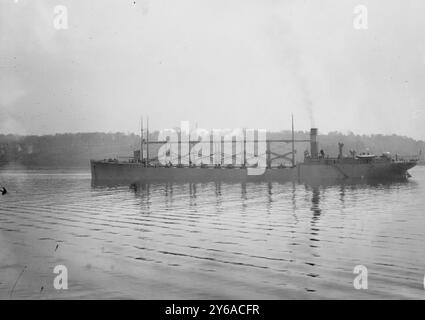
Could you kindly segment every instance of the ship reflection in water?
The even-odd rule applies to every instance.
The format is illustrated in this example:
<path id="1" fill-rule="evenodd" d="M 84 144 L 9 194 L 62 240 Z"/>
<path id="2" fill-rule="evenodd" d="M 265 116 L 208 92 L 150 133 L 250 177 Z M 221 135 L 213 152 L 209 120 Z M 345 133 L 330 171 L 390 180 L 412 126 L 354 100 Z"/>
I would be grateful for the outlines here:
<path id="1" fill-rule="evenodd" d="M 423 282 L 425 259 L 423 252 L 425 217 L 424 213 L 425 167 L 412 169 L 413 178 L 409 181 L 370 184 L 354 183 L 327 185 L 310 185 L 293 182 L 283 183 L 256 183 L 150 184 L 115 187 L 91 187 L 89 172 L 32 171 L 1 171 L 0 176 L 9 193 L 2 198 L 0 209 L 1 271 L 0 298 L 69 298 L 199 298 L 272 298 L 284 299 L 301 298 L 423 298 Z M 67 266 L 69 274 L 69 288 L 66 292 L 53 290 L 53 267 L 59 264 Z M 365 265 L 369 272 L 369 289 L 361 291 L 353 289 L 353 270 L 356 265 Z M 19 276 L 18 282 L 12 294 L 11 289 Z"/>

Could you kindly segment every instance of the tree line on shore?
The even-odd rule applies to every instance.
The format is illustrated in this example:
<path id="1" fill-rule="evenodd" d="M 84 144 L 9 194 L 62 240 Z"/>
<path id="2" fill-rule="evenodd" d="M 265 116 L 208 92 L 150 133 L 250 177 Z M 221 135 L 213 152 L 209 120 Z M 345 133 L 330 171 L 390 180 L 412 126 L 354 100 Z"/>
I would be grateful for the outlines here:
<path id="1" fill-rule="evenodd" d="M 89 167 L 89 159 L 106 159 L 133 156 L 133 151 L 140 148 L 140 136 L 135 134 L 115 133 L 96 133 L 71 133 L 36 136 L 23 136 L 8 134 L 9 135 L 0 134 L 0 165 L 15 164 L 30 167 L 60 168 Z M 415 158 L 422 157 L 422 152 L 425 148 L 425 142 L 398 135 L 384 135 L 380 134 L 368 135 L 344 134 L 337 132 L 318 135 L 319 149 L 323 149 L 326 154 L 335 157 L 338 153 L 338 142 L 344 143 L 344 153 L 348 155 L 350 150 L 356 150 L 358 154 L 364 152 L 379 155 L 385 152 L 407 158 Z M 291 139 L 291 131 L 283 131 L 279 132 L 269 132 L 266 136 L 270 139 Z M 309 143 L 296 143 L 295 148 L 297 152 L 296 159 L 302 161 L 305 150 L 309 150 Z M 280 153 L 291 151 L 291 144 L 275 143 L 271 147 L 272 151 Z M 297 131 L 294 139 L 309 139 L 309 132 Z M 156 156 L 158 145 L 151 145 L 150 152 L 152 157 Z M 157 140 L 158 132 L 151 132 L 150 141 Z"/>

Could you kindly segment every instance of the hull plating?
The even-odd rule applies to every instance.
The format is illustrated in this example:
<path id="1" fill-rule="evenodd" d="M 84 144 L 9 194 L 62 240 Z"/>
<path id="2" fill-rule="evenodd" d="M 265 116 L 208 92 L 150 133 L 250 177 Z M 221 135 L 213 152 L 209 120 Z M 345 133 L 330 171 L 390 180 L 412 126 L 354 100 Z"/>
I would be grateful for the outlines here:
<path id="1" fill-rule="evenodd" d="M 248 175 L 247 168 L 210 168 L 144 167 L 139 163 L 123 163 L 100 161 L 91 161 L 91 167 L 92 181 L 94 185 L 110 185 L 140 183 L 156 183 L 215 182 L 241 183 L 248 182 L 285 182 L 292 181 L 319 182 L 323 181 L 326 182 L 350 180 L 402 179 L 406 178 L 407 170 L 416 165 L 410 162 L 402 163 L 385 163 L 353 164 L 324 164 L 320 163 L 314 164 L 299 164 L 294 168 L 273 168 L 265 169 L 264 173 L 259 175 Z"/>

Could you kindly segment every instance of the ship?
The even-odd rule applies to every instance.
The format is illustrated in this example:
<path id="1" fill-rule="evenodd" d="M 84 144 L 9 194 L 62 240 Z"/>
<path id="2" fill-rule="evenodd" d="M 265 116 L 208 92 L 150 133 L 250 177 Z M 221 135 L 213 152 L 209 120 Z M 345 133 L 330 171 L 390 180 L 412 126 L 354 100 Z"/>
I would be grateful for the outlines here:
<path id="1" fill-rule="evenodd" d="M 233 163 L 224 164 L 224 154 L 220 154 L 217 161 L 217 155 L 213 153 L 213 143 L 211 139 L 211 152 L 208 156 L 208 161 L 197 166 L 190 161 L 185 164 L 179 156 L 176 163 L 169 162 L 164 164 L 150 154 L 149 146 L 153 144 L 167 144 L 171 141 L 148 141 L 150 131 L 146 130 L 147 140 L 143 138 L 144 129 L 142 124 L 140 149 L 134 151 L 133 156 L 124 160 L 114 159 L 90 160 L 92 185 L 127 185 L 157 183 L 199 183 L 214 182 L 235 183 L 258 182 L 287 182 L 291 181 L 321 183 L 348 181 L 391 180 L 407 179 L 412 176 L 407 172 L 417 164 L 417 160 L 413 159 L 408 160 L 392 157 L 388 152 L 379 156 L 367 153 L 358 154 L 350 149 L 350 155 L 344 155 L 343 143 L 339 143 L 339 153 L 337 157 L 331 157 L 325 154 L 323 150 L 319 151 L 318 134 L 318 128 L 310 128 L 310 139 L 304 140 L 294 140 L 294 128 L 292 119 L 292 139 L 287 140 L 279 139 L 262 141 L 258 139 L 250 140 L 244 135 L 242 142 L 244 146 L 242 163 L 238 166 Z M 265 142 L 266 148 L 265 152 L 266 158 L 264 166 L 259 167 L 258 164 L 248 164 L 245 145 L 250 142 L 256 143 Z M 303 162 L 295 162 L 295 144 L 300 142 L 308 142 L 310 146 L 310 151 L 305 150 Z M 270 147 L 272 143 L 291 144 L 291 151 L 283 154 L 274 153 Z M 290 161 L 290 165 L 273 165 L 275 159 L 285 159 Z M 189 141 L 189 149 L 193 147 L 198 141 Z M 182 144 L 181 140 L 175 143 Z M 222 139 L 221 146 L 225 143 Z M 232 139 L 229 143 L 235 143 Z"/>

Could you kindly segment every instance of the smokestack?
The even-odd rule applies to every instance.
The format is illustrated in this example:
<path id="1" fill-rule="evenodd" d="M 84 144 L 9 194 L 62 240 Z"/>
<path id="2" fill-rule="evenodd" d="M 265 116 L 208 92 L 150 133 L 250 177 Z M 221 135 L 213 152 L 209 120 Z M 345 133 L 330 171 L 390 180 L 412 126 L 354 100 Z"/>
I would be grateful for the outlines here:
<path id="1" fill-rule="evenodd" d="M 318 129 L 316 128 L 311 128 L 310 133 L 310 149 L 311 157 L 314 158 L 318 158 L 318 146 L 317 139 Z"/>

